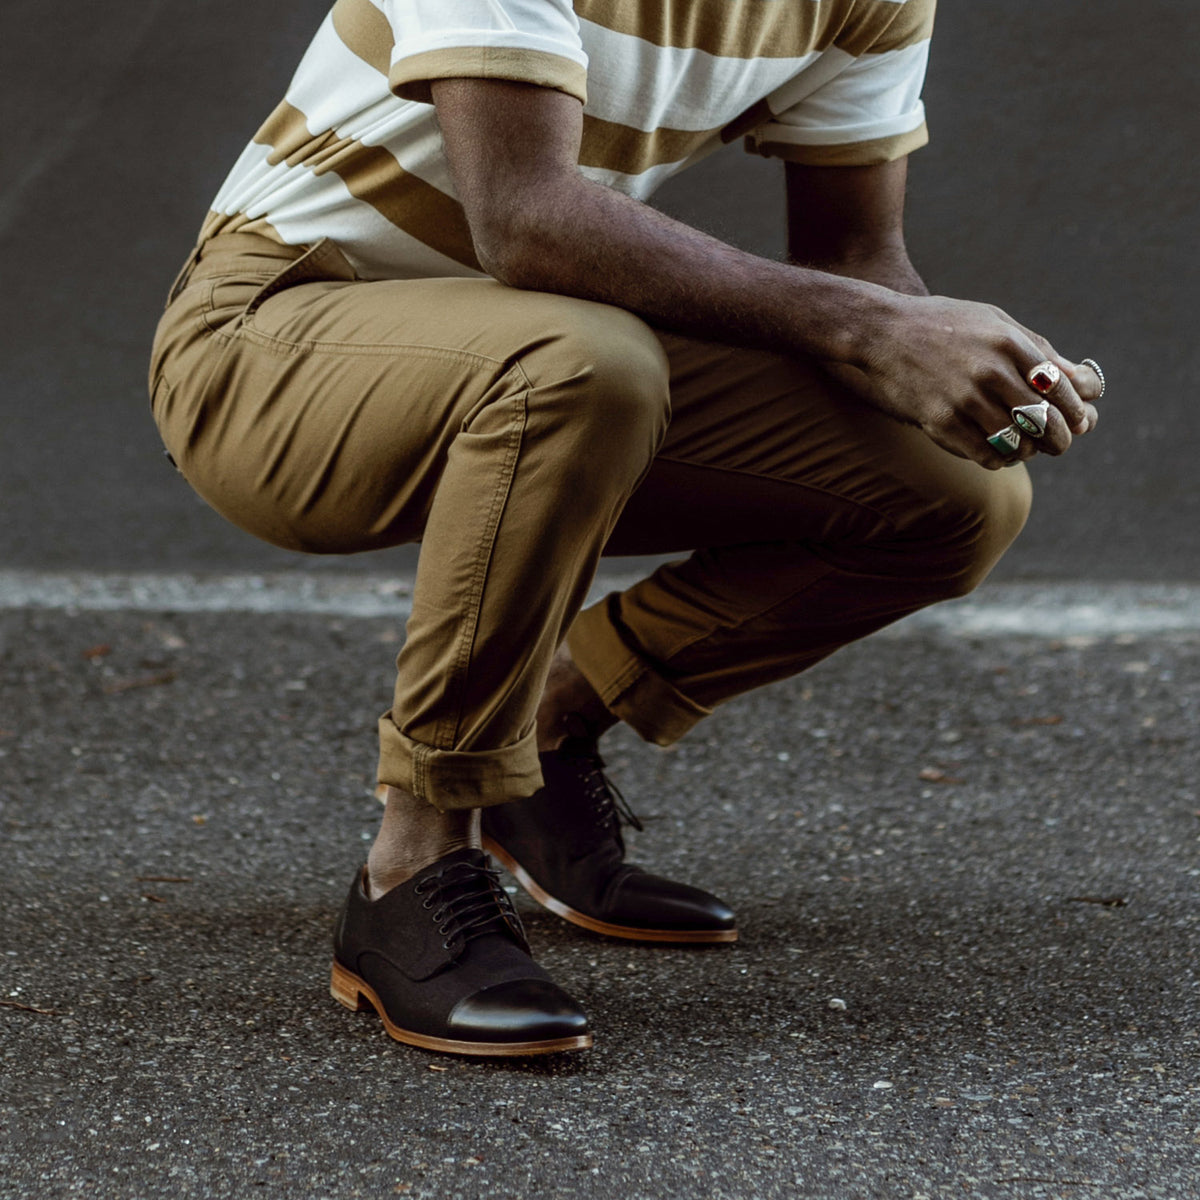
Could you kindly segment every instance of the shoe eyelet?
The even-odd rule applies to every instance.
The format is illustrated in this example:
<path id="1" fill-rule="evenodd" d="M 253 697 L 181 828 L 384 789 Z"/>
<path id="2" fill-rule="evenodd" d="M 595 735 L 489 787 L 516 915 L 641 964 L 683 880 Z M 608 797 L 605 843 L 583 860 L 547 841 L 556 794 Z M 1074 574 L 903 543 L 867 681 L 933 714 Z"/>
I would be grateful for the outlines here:
<path id="1" fill-rule="evenodd" d="M 452 942 L 448 939 L 443 941 L 442 945 L 444 950 L 449 951 L 452 949 Z"/>
<path id="2" fill-rule="evenodd" d="M 449 933 L 449 926 L 444 924 L 438 927 L 438 933 L 444 936 Z"/>
<path id="3" fill-rule="evenodd" d="M 428 897 L 422 904 L 422 908 L 427 910 L 432 908 L 434 902 L 432 897 Z"/>

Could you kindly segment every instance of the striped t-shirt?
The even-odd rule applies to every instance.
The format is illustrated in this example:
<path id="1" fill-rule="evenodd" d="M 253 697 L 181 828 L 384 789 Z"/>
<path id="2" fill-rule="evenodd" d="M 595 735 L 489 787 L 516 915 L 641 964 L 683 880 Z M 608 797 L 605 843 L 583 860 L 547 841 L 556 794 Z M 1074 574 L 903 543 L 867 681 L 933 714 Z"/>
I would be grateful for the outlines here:
<path id="1" fill-rule="evenodd" d="M 751 151 L 809 164 L 873 164 L 901 157 L 927 141 L 921 94 L 936 0 L 439 0 L 337 0 L 302 60 L 283 100 L 245 148 L 214 202 L 201 237 L 223 232 L 259 232 L 296 246 L 331 237 L 363 278 L 471 275 L 480 272 L 465 215 L 455 195 L 430 99 L 431 79 L 473 77 L 521 81 L 561 90 L 585 102 L 580 169 L 585 176 L 643 200 L 665 179 L 741 135 Z"/>

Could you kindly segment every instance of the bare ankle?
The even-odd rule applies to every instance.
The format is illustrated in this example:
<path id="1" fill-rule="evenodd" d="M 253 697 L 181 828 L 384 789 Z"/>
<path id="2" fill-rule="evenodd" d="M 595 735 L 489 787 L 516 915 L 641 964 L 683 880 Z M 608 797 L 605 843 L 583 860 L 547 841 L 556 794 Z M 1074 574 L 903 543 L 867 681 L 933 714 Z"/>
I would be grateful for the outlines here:
<path id="1" fill-rule="evenodd" d="M 543 753 L 556 749 L 567 736 L 580 736 L 581 729 L 587 736 L 597 737 L 615 724 L 618 720 L 606 707 L 592 686 L 576 665 L 564 643 L 556 652 L 537 713 L 537 747 Z"/>
<path id="2" fill-rule="evenodd" d="M 480 847 L 479 811 L 467 809 L 444 812 L 398 788 L 387 787 L 385 808 L 379 831 L 368 854 L 367 871 L 369 896 L 373 900 L 408 880 L 424 868 L 455 850 Z"/>

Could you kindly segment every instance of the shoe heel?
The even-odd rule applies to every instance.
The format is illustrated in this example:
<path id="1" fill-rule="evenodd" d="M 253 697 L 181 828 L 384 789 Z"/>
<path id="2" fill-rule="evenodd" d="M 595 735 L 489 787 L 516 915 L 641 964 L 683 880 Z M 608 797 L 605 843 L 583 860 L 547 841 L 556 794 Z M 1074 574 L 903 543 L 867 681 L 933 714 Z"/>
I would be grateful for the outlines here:
<path id="1" fill-rule="evenodd" d="M 332 966 L 330 988 L 330 994 L 339 1003 L 352 1011 L 360 1011 L 371 1007 L 369 1002 L 359 989 L 357 981 L 353 975 L 334 960 Z"/>

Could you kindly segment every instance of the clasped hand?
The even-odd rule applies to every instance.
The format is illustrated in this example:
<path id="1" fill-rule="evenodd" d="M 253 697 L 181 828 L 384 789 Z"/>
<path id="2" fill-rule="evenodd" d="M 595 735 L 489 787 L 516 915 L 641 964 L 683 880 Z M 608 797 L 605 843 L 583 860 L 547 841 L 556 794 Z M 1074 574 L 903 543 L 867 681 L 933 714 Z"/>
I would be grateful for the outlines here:
<path id="1" fill-rule="evenodd" d="M 894 311 L 871 339 L 861 363 L 856 367 L 831 366 L 831 373 L 878 408 L 921 429 L 943 449 L 993 470 L 1027 459 L 1039 452 L 1060 456 L 1075 438 L 1093 430 L 1099 417 L 1095 404 L 1103 385 L 1093 368 L 1064 359 L 1048 342 L 995 306 L 937 296 L 898 296 Z M 1017 452 L 1005 456 L 988 443 L 988 437 L 1012 423 L 1012 409 L 1046 399 L 1050 405 L 1045 433 L 1040 439 L 1022 435 Z M 1047 361 L 1057 365 L 1062 375 L 1045 394 L 1035 391 L 1027 378 L 1032 368 Z"/>

